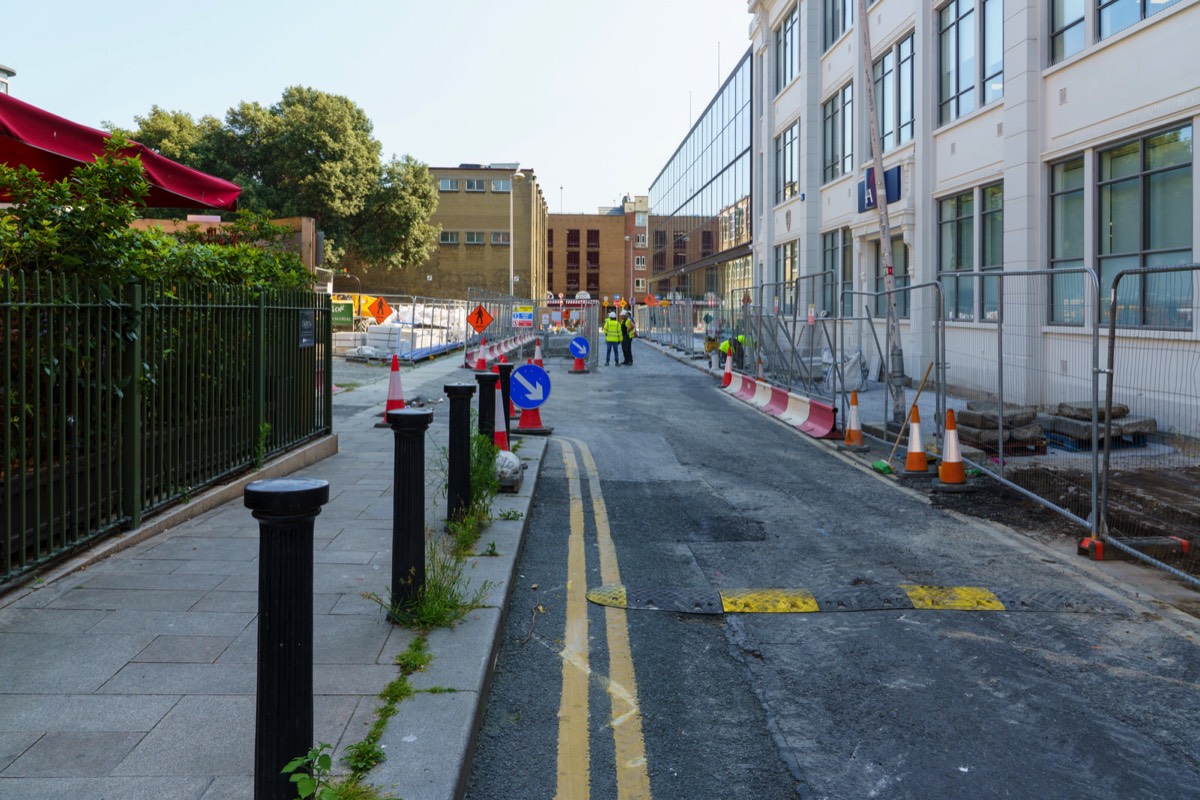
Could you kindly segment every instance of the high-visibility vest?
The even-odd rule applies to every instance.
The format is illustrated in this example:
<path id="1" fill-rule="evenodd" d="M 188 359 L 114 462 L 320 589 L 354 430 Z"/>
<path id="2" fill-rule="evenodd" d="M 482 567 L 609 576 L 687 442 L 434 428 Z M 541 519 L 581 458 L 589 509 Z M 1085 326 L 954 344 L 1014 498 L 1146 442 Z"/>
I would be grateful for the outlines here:
<path id="1" fill-rule="evenodd" d="M 622 328 L 621 323 L 615 319 L 606 319 L 604 325 L 604 330 L 606 342 L 620 342 L 622 338 L 621 332 Z"/>
<path id="2" fill-rule="evenodd" d="M 722 354 L 728 355 L 730 351 L 731 344 L 730 340 L 726 339 L 719 344 L 719 349 Z"/>

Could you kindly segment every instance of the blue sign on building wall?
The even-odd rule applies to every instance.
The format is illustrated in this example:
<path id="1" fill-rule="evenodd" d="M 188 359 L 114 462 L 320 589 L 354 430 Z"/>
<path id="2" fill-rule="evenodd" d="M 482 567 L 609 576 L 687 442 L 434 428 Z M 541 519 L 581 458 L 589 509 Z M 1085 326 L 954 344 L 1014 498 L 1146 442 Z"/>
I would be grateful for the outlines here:
<path id="1" fill-rule="evenodd" d="M 858 212 L 861 213 L 876 207 L 874 169 L 868 168 L 865 180 L 858 183 Z M 892 204 L 901 198 L 901 166 L 896 166 L 884 171 L 884 181 L 887 203 Z"/>

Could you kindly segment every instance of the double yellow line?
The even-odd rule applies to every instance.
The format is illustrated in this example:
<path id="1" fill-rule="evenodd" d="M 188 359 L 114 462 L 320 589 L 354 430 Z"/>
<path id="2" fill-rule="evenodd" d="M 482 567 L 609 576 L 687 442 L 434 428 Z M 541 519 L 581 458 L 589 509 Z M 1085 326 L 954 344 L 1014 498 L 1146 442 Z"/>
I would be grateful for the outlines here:
<path id="1" fill-rule="evenodd" d="M 589 664 L 584 500 L 576 450 L 584 465 L 590 490 L 602 581 L 607 584 L 620 584 L 617 560 L 596 465 L 587 446 L 579 440 L 556 438 L 561 448 L 568 485 L 570 508 L 570 530 L 568 546 L 566 621 L 562 659 L 562 688 L 560 705 L 556 800 L 588 800 L 590 793 L 590 763 L 588 690 L 591 673 Z M 609 658 L 608 678 L 602 682 L 610 698 L 618 800 L 647 800 L 651 797 L 636 682 L 624 609 L 608 607 L 604 609 Z"/>

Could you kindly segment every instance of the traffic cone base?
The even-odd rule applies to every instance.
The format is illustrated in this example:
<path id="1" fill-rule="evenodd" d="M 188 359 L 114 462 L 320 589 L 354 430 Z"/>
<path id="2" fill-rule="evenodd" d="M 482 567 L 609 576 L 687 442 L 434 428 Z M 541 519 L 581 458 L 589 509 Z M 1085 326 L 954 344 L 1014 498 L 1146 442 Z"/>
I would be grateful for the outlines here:
<path id="1" fill-rule="evenodd" d="M 957 492 L 970 491 L 972 487 L 967 482 L 957 429 L 954 410 L 947 410 L 944 450 L 941 462 L 938 467 L 938 478 L 934 486 L 935 490 L 946 492 Z"/>
<path id="2" fill-rule="evenodd" d="M 522 409 L 517 427 L 513 432 L 524 435 L 550 435 L 554 428 L 544 426 L 540 417 L 540 411 L 537 407 L 533 409 Z"/>
<path id="3" fill-rule="evenodd" d="M 728 387 L 732 381 L 733 362 L 732 359 L 732 350 L 727 354 L 725 368 L 721 385 L 722 388 Z"/>
<path id="4" fill-rule="evenodd" d="M 378 428 L 388 428 L 387 417 L 389 412 L 401 410 L 405 407 L 399 364 L 398 355 L 393 354 L 389 382 L 388 395 L 382 420 L 374 425 Z"/>
<path id="5" fill-rule="evenodd" d="M 579 374 L 588 373 L 589 371 L 586 366 L 584 359 L 580 357 L 576 357 L 574 363 L 573 369 L 569 371 L 569 374 Z"/>

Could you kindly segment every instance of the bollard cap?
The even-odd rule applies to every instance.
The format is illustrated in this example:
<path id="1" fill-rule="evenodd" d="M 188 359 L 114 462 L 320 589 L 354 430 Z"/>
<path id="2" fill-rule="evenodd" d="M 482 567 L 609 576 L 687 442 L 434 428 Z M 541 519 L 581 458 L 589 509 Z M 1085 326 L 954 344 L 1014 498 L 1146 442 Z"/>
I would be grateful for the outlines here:
<path id="1" fill-rule="evenodd" d="M 476 390 L 477 386 L 473 384 L 446 384 L 443 388 L 444 393 L 449 397 L 453 398 L 458 397 L 469 397 L 473 396 Z"/>
<path id="2" fill-rule="evenodd" d="M 434 412 L 432 408 L 405 408 L 398 410 L 388 411 L 386 417 L 388 425 L 395 431 L 425 431 L 432 422 Z"/>
<path id="3" fill-rule="evenodd" d="M 253 481 L 247 485 L 244 492 L 244 503 L 247 508 L 258 511 L 264 511 L 274 515 L 295 515 L 307 513 L 315 513 L 329 501 L 329 485 L 327 481 L 319 479 L 286 478 Z"/>
<path id="4" fill-rule="evenodd" d="M 500 378 L 500 374 L 488 372 L 486 373 L 477 373 L 475 377 L 480 386 L 484 390 L 493 389 Z"/>

